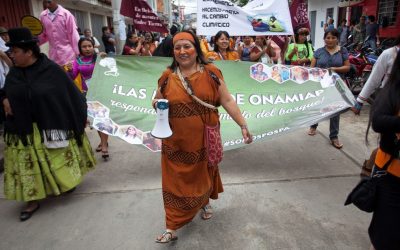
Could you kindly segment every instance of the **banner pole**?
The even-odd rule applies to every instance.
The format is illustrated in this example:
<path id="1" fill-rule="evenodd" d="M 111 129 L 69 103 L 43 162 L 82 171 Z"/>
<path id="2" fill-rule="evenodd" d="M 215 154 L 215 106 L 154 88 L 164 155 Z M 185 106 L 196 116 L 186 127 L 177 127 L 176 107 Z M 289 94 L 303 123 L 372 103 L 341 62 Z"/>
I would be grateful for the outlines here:
<path id="1" fill-rule="evenodd" d="M 292 38 L 294 43 L 294 47 L 298 48 L 297 47 L 297 43 L 294 35 L 292 35 Z M 298 57 L 298 50 L 296 53 L 297 59 Z"/>
<path id="2" fill-rule="evenodd" d="M 121 2 L 117 0 L 112 0 L 113 12 L 113 21 L 112 26 L 113 24 L 113 30 L 115 38 L 116 43 L 115 45 L 116 49 L 116 53 L 119 54 L 121 53 L 123 44 L 122 43 L 121 39 L 120 41 L 119 28 L 119 20 L 120 16 L 119 14 L 120 10 Z"/>

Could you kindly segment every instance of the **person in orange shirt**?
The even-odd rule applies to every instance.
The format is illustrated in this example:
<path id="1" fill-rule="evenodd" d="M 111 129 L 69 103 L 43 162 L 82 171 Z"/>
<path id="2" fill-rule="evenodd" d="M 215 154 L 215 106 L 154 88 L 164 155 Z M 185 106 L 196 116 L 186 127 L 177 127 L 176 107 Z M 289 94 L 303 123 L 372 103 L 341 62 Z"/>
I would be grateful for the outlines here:
<path id="1" fill-rule="evenodd" d="M 210 48 L 208 42 L 206 38 L 202 36 L 199 37 L 200 42 L 200 46 L 201 50 L 205 56 L 210 50 Z"/>
<path id="2" fill-rule="evenodd" d="M 154 41 L 154 37 L 152 33 L 150 32 L 146 32 L 144 36 L 144 42 L 141 51 L 140 55 L 143 56 L 152 56 L 157 46 L 156 42 Z"/>
<path id="3" fill-rule="evenodd" d="M 215 35 L 215 40 L 214 51 L 211 51 L 206 54 L 206 58 L 212 61 L 217 60 L 231 60 L 236 61 L 240 60 L 239 54 L 237 52 L 230 49 L 230 38 L 229 34 L 225 31 L 220 31 Z"/>
<path id="4" fill-rule="evenodd" d="M 229 40 L 229 46 L 231 50 L 235 50 L 235 45 L 236 37 L 230 37 Z"/>
<path id="5" fill-rule="evenodd" d="M 399 52 L 393 65 L 389 80 L 378 96 L 371 111 L 370 121 L 368 129 L 372 121 L 372 128 L 381 135 L 379 144 L 379 148 L 377 152 L 373 174 L 381 170 L 388 163 L 387 173 L 379 177 L 377 184 L 377 192 L 376 203 L 371 223 L 369 229 L 369 234 L 371 242 L 373 246 L 371 249 L 381 250 L 391 250 L 400 249 L 400 154 L 400 93 L 400 52 Z"/>

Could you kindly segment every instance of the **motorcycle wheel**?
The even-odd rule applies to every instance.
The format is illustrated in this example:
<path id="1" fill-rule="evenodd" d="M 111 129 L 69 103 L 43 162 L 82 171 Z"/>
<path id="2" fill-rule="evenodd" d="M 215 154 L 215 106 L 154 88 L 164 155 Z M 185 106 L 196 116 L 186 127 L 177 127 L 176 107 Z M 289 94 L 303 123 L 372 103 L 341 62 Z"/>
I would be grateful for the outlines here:
<path id="1" fill-rule="evenodd" d="M 351 77 L 346 79 L 346 82 L 350 90 L 353 94 L 354 95 L 358 95 L 361 91 L 362 87 L 361 85 L 362 83 L 360 77 Z"/>
<path id="2" fill-rule="evenodd" d="M 363 71 L 362 75 L 360 77 L 356 77 L 353 79 L 352 80 L 350 89 L 353 94 L 356 95 L 360 94 L 371 73 L 371 71 Z"/>
<path id="3" fill-rule="evenodd" d="M 363 73 L 361 77 L 362 79 L 362 87 L 364 86 L 368 79 L 371 73 L 371 71 L 363 71 Z"/>

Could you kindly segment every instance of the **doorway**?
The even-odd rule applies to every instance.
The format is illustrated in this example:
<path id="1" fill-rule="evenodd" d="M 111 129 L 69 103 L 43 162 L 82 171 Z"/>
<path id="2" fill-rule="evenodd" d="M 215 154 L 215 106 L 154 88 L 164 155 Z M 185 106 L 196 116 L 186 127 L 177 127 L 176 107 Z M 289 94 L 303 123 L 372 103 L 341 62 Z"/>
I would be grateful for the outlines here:
<path id="1" fill-rule="evenodd" d="M 351 20 L 349 20 L 357 24 L 359 23 L 359 20 L 362 15 L 362 13 L 363 7 L 361 6 L 352 6 L 351 9 Z"/>
<path id="2" fill-rule="evenodd" d="M 315 47 L 315 37 L 316 21 L 316 16 L 317 12 L 315 11 L 311 11 L 310 14 L 310 23 L 311 27 L 310 36 L 313 47 Z"/>

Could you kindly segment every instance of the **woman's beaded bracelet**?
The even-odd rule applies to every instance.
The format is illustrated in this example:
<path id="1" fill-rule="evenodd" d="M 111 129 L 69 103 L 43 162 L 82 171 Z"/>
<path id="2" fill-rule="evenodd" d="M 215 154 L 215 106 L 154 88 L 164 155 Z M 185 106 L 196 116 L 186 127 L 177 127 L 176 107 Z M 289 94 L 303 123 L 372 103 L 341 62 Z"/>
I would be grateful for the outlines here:
<path id="1" fill-rule="evenodd" d="M 246 125 L 240 125 L 241 129 L 248 129 L 248 126 Z"/>

